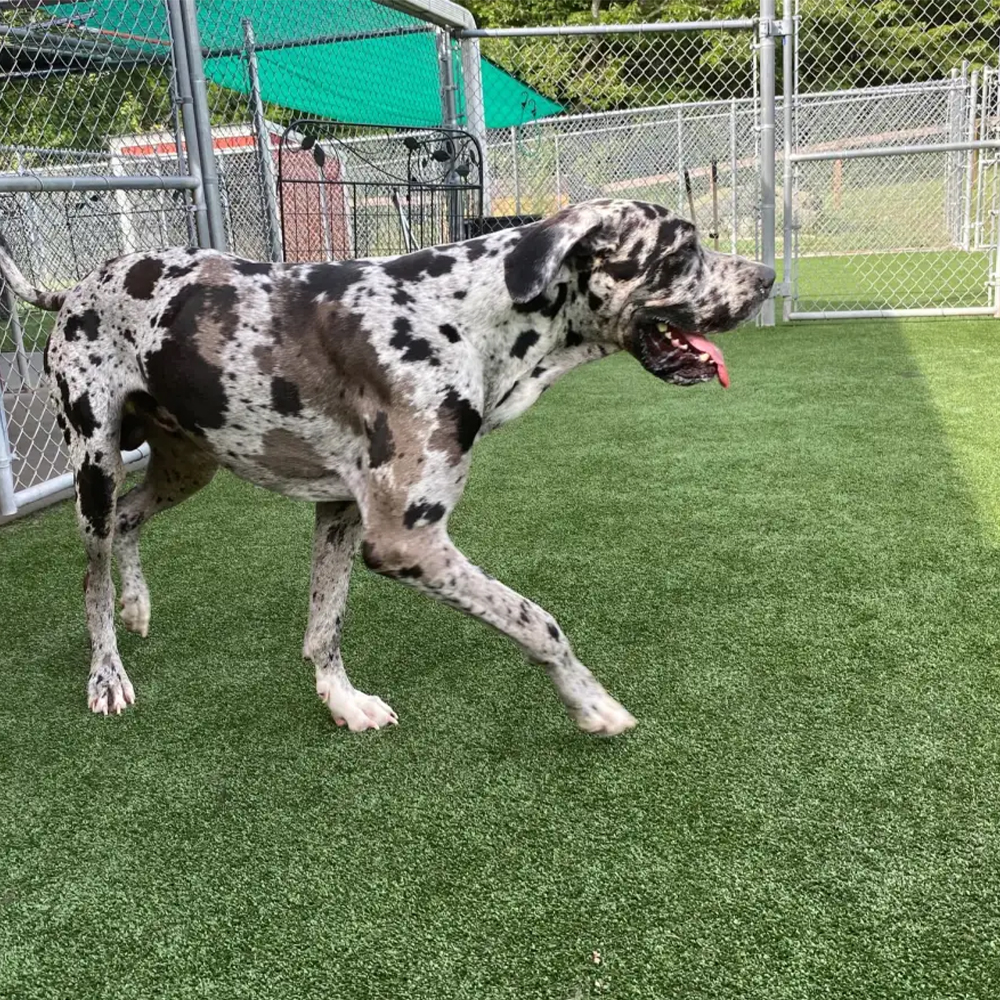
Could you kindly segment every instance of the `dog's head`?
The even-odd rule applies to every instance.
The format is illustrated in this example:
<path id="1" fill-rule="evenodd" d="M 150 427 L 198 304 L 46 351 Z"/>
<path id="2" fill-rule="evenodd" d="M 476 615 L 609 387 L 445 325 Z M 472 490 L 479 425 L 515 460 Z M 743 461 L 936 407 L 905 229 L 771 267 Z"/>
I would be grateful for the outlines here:
<path id="1" fill-rule="evenodd" d="M 684 385 L 715 379 L 728 386 L 728 376 L 721 351 L 707 336 L 731 329 L 755 315 L 773 285 L 776 273 L 771 268 L 740 257 L 713 252 L 700 246 L 694 226 L 662 207 L 642 202 L 599 200 L 577 204 L 522 230 L 522 237 L 505 259 L 505 280 L 514 303 L 527 303 L 542 296 L 567 264 L 576 271 L 576 288 L 586 298 L 588 313 L 587 336 L 630 350 L 649 372 L 666 381 Z"/>

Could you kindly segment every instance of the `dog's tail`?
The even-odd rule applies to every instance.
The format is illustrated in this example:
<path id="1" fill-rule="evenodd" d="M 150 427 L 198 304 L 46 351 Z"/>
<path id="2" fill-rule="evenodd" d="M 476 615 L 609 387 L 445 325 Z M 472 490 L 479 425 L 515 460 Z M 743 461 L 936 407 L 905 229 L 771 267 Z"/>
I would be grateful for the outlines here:
<path id="1" fill-rule="evenodd" d="M 0 235 L 0 276 L 20 298 L 35 306 L 44 310 L 55 311 L 61 308 L 66 296 L 66 292 L 52 292 L 41 290 L 31 285 L 14 261 L 5 240 Z"/>

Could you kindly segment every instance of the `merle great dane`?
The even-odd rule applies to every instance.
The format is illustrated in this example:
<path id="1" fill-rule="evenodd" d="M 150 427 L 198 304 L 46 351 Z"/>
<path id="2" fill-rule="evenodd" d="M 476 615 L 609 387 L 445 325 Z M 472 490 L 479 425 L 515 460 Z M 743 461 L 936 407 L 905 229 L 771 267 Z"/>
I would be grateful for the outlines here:
<path id="1" fill-rule="evenodd" d="M 729 329 L 754 315 L 774 283 L 773 269 L 700 247 L 693 225 L 650 203 L 602 200 L 580 203 L 536 224 L 389 259 L 297 264 L 256 263 L 204 248 L 133 253 L 108 262 L 65 293 L 33 288 L 2 249 L 0 268 L 15 293 L 39 307 L 59 311 L 44 359 L 73 470 L 78 517 L 88 559 L 85 599 L 92 654 L 87 697 L 94 713 L 120 713 L 135 697 L 118 652 L 114 621 L 113 552 L 121 575 L 121 617 L 128 630 L 147 635 L 151 604 L 139 557 L 139 531 L 146 520 L 204 488 L 220 465 L 255 484 L 316 504 L 310 611 L 302 654 L 315 665 L 317 690 L 337 723 L 357 732 L 396 723 L 396 713 L 381 698 L 354 689 L 341 662 L 340 635 L 351 567 L 359 542 L 366 566 L 480 619 L 507 635 L 547 671 L 570 715 L 585 732 L 614 736 L 636 722 L 576 658 L 562 630 L 546 611 L 471 564 L 450 540 L 446 524 L 466 485 L 472 447 L 479 437 L 525 411 L 563 372 L 623 349 L 663 381 L 684 385 L 728 377 L 721 352 L 705 335 Z M 152 451 L 143 483 L 117 499 L 123 476 L 120 448 L 136 448 L 144 439 Z"/>

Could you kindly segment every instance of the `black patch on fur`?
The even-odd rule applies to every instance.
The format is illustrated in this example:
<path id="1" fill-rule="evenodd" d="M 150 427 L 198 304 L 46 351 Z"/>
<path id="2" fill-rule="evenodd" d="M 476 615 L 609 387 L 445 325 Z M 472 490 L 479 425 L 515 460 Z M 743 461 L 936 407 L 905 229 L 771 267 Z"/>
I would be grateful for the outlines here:
<path id="1" fill-rule="evenodd" d="M 539 312 L 548 306 L 548 300 L 544 293 L 540 293 L 526 302 L 513 302 L 513 308 L 515 312 L 527 314 L 528 313 Z"/>
<path id="2" fill-rule="evenodd" d="M 568 325 L 568 330 L 565 341 L 566 347 L 573 347 L 583 343 L 584 338 L 578 331 L 574 330 L 570 322 Z"/>
<path id="3" fill-rule="evenodd" d="M 145 422 L 139 414 L 126 411 L 123 415 L 120 433 L 120 449 L 127 451 L 136 450 L 146 439 Z"/>
<path id="4" fill-rule="evenodd" d="M 546 272 L 545 266 L 556 252 L 561 236 L 559 220 L 548 219 L 530 226 L 526 228 L 518 244 L 506 257 L 504 261 L 505 280 L 509 292 L 514 300 L 523 300 L 526 293 L 536 287 L 540 272 Z"/>
<path id="5" fill-rule="evenodd" d="M 665 290 L 673 286 L 677 280 L 686 274 L 693 267 L 693 259 L 691 253 L 682 249 L 676 252 L 660 253 L 651 256 L 648 267 L 651 276 L 647 283 L 650 290 Z"/>
<path id="6" fill-rule="evenodd" d="M 83 437 L 88 438 L 92 436 L 99 426 L 93 412 L 88 393 L 84 391 L 72 404 L 68 404 L 68 390 L 63 396 L 63 402 L 67 418 L 72 427 Z M 65 386 L 64 382 L 60 384 L 61 392 Z"/>
<path id="7" fill-rule="evenodd" d="M 176 279 L 188 275 L 198 266 L 198 262 L 192 262 L 185 265 L 181 265 L 175 264 L 168 267 L 165 272 L 165 276 L 170 279 Z"/>
<path id="8" fill-rule="evenodd" d="M 554 639 L 558 639 L 560 635 L 559 629 L 552 623 L 548 623 L 547 628 L 549 635 Z"/>
<path id="9" fill-rule="evenodd" d="M 414 528 L 418 521 L 424 520 L 429 524 L 435 523 L 443 518 L 446 512 L 445 507 L 439 503 L 413 503 L 408 506 L 404 514 L 403 521 L 406 528 L 410 529 Z"/>
<path id="10" fill-rule="evenodd" d="M 608 263 L 604 266 L 604 270 L 614 281 L 620 281 L 631 280 L 638 274 L 639 268 L 638 260 L 634 259 L 627 259 L 622 261 Z"/>
<path id="11" fill-rule="evenodd" d="M 238 273 L 245 276 L 271 275 L 272 265 L 266 262 L 258 262 L 240 259 L 233 263 L 234 270 Z"/>
<path id="12" fill-rule="evenodd" d="M 547 318 L 554 318 L 562 308 L 566 301 L 568 288 L 566 282 L 559 282 L 556 287 L 556 297 L 551 303 L 547 303 L 540 311 Z"/>
<path id="13" fill-rule="evenodd" d="M 174 295 L 159 318 L 158 325 L 162 328 L 170 329 L 174 337 L 192 338 L 200 326 L 208 321 L 217 323 L 223 336 L 228 340 L 234 335 L 237 322 L 235 312 L 237 293 L 231 285 L 213 286 L 195 283 L 183 287 Z"/>
<path id="14" fill-rule="evenodd" d="M 139 260 L 130 267 L 125 276 L 124 283 L 124 290 L 135 299 L 148 300 L 152 298 L 154 293 L 156 284 L 162 275 L 164 270 L 163 262 L 157 257 L 147 257 Z"/>
<path id="15" fill-rule="evenodd" d="M 603 301 L 600 297 L 592 292 L 588 293 L 588 306 L 593 311 L 599 310 Z"/>
<path id="16" fill-rule="evenodd" d="M 272 407 L 277 413 L 288 416 L 296 416 L 300 414 L 302 408 L 298 385 L 279 376 L 273 376 L 271 383 L 271 393 Z"/>
<path id="17" fill-rule="evenodd" d="M 375 468 L 392 459 L 395 453 L 394 441 L 388 425 L 387 414 L 383 411 L 379 411 L 376 415 L 374 426 L 367 428 L 370 441 L 369 446 L 369 464 L 371 468 Z"/>
<path id="18" fill-rule="evenodd" d="M 678 241 L 679 235 L 685 228 L 693 229 L 691 224 L 679 219 L 666 219 L 659 224 L 657 238 L 654 245 L 662 252 L 669 252 Z"/>
<path id="19" fill-rule="evenodd" d="M 183 428 L 202 435 L 204 428 L 221 428 L 224 424 L 228 403 L 222 380 L 222 370 L 204 359 L 198 352 L 189 336 L 173 334 L 164 339 L 158 351 L 148 352 L 144 357 L 149 387 L 156 398 L 169 401 L 169 408 Z"/>
<path id="20" fill-rule="evenodd" d="M 589 283 L 592 273 L 590 269 L 581 269 L 577 275 L 577 283 L 578 291 L 581 293 L 588 291 Z"/>
<path id="21" fill-rule="evenodd" d="M 82 334 L 90 341 L 96 340 L 99 334 L 99 316 L 93 309 L 87 309 L 83 313 L 70 315 L 66 321 L 64 328 L 64 338 L 68 341 L 74 341 Z"/>
<path id="22" fill-rule="evenodd" d="M 114 484 L 112 478 L 98 465 L 91 462 L 88 456 L 77 472 L 75 479 L 76 491 L 82 516 L 86 519 L 95 535 L 101 538 L 108 537 L 110 526 L 110 515 L 114 497 Z"/>
<path id="23" fill-rule="evenodd" d="M 310 267 L 304 279 L 300 284 L 304 296 L 309 301 L 321 295 L 330 300 L 339 301 L 351 286 L 364 278 L 365 273 L 370 265 L 368 261 L 343 261 L 345 262 L 315 264 Z"/>
<path id="24" fill-rule="evenodd" d="M 389 277 L 402 282 L 420 282 L 425 276 L 433 278 L 450 273 L 456 262 L 456 258 L 431 249 L 426 249 L 402 256 L 381 265 L 384 272 Z"/>
<path id="25" fill-rule="evenodd" d="M 393 303 L 401 306 L 413 303 L 416 301 L 414 297 L 409 294 L 401 284 L 395 288 L 392 298 Z"/>
<path id="26" fill-rule="evenodd" d="M 418 579 L 422 577 L 423 573 L 420 566 L 415 565 L 408 567 L 404 567 L 393 573 L 393 576 L 400 579 Z"/>
<path id="27" fill-rule="evenodd" d="M 467 253 L 467 258 L 470 262 L 474 262 L 485 254 L 488 248 L 486 240 L 481 238 L 477 238 L 465 242 L 463 245 Z"/>
<path id="28" fill-rule="evenodd" d="M 532 329 L 530 329 L 521 333 L 510 350 L 510 356 L 523 359 L 531 347 L 538 342 L 539 338 L 538 332 Z"/>
<path id="29" fill-rule="evenodd" d="M 512 394 L 519 384 L 516 380 L 515 382 L 500 399 L 497 404 L 498 407 L 502 405 Z"/>
<path id="30" fill-rule="evenodd" d="M 454 343 L 458 342 L 461 338 L 457 329 L 452 324 L 444 323 L 439 328 L 440 332 L 451 342 Z"/>
<path id="31" fill-rule="evenodd" d="M 465 289 L 460 289 L 453 292 L 453 298 L 460 300 L 465 298 L 467 293 Z"/>
<path id="32" fill-rule="evenodd" d="M 100 365 L 103 361 L 103 357 L 101 355 L 92 353 L 88 355 L 88 359 L 91 365 L 95 367 Z"/>
<path id="33" fill-rule="evenodd" d="M 542 376 L 547 370 L 544 366 L 538 366 L 532 371 L 531 376 L 533 378 L 538 378 Z"/>
<path id="34" fill-rule="evenodd" d="M 462 451 L 466 452 L 471 448 L 482 425 L 482 416 L 472 405 L 468 399 L 459 396 L 455 390 L 450 388 L 440 409 L 452 412 L 457 430 L 457 440 Z"/>
<path id="35" fill-rule="evenodd" d="M 408 362 L 417 362 L 424 361 L 433 366 L 441 364 L 430 342 L 424 338 L 413 336 L 410 332 L 413 326 L 406 317 L 397 317 L 394 323 L 395 333 L 389 343 L 401 352 L 401 360 Z"/>

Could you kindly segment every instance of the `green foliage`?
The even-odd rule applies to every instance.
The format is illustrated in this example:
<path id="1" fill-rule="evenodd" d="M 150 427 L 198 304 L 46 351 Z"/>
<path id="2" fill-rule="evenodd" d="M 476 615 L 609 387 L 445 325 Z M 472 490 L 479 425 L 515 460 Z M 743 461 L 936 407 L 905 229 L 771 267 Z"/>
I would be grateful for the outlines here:
<path id="1" fill-rule="evenodd" d="M 0 120 L 7 129 L 0 137 L 0 145 L 37 147 L 47 149 L 106 150 L 109 137 L 173 130 L 173 110 L 170 64 L 156 61 L 123 65 L 119 54 L 117 64 L 102 66 L 98 57 L 73 56 L 78 68 L 68 72 L 60 72 L 60 59 L 53 46 L 47 47 L 37 36 L 29 46 L 20 35 L 0 36 L 0 58 L 16 72 L 0 86 Z M 246 120 L 246 104 L 244 96 L 209 83 L 209 103 L 215 124 Z M 18 30 L 32 25 L 35 12 L 26 8 L 0 12 L 0 24 Z M 11 156 L 0 155 L 0 167 L 11 169 Z"/>
<path id="2" fill-rule="evenodd" d="M 4 144 L 34 146 L 48 148 L 105 149 L 108 136 L 155 131 L 168 127 L 171 109 L 169 78 L 163 70 L 149 68 L 142 71 L 130 70 L 96 73 L 68 74 L 57 81 L 50 78 L 35 78 L 8 84 L 0 90 L 0 121 L 10 123 L 8 134 L 3 137 Z"/>

